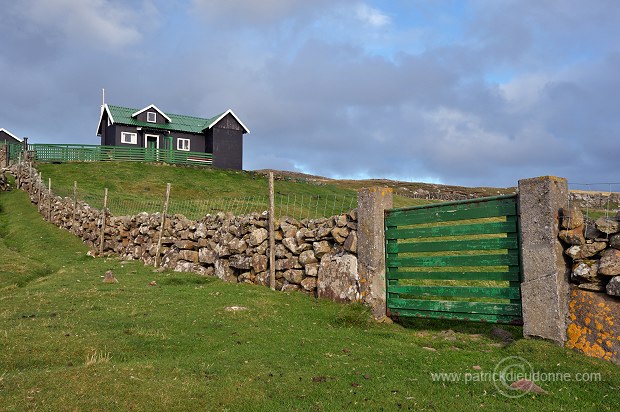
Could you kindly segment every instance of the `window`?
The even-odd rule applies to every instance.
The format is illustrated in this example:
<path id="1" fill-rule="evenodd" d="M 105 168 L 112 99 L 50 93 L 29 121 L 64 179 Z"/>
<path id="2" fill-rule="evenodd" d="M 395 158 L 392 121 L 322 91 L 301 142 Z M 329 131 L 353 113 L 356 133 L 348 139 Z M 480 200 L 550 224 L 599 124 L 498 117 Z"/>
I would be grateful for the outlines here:
<path id="1" fill-rule="evenodd" d="M 137 133 L 123 132 L 121 134 L 121 143 L 132 144 L 137 144 Z"/>
<path id="2" fill-rule="evenodd" d="M 156 123 L 157 119 L 157 115 L 156 112 L 147 112 L 147 122 Z"/>
<path id="3" fill-rule="evenodd" d="M 190 150 L 190 139 L 177 138 L 177 150 L 188 151 Z"/>

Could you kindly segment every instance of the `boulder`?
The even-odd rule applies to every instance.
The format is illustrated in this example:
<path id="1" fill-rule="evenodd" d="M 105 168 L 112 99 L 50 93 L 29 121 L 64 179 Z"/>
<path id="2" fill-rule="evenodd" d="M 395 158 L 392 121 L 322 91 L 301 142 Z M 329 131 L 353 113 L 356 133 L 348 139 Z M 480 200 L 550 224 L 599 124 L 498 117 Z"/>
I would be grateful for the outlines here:
<path id="1" fill-rule="evenodd" d="M 358 240 L 356 231 L 351 231 L 345 241 L 343 246 L 346 251 L 353 253 L 357 253 L 357 244 Z"/>
<path id="2" fill-rule="evenodd" d="M 306 277 L 302 280 L 301 284 L 302 288 L 307 291 L 314 291 L 316 288 L 317 283 L 317 279 L 314 277 Z"/>
<path id="3" fill-rule="evenodd" d="M 266 271 L 268 267 L 268 260 L 267 256 L 263 255 L 255 254 L 251 256 L 251 267 L 254 271 L 256 273 Z"/>
<path id="4" fill-rule="evenodd" d="M 251 267 L 251 257 L 246 255 L 233 255 L 229 257 L 229 263 L 230 267 L 233 267 L 239 269 L 245 270 L 249 270 Z"/>
<path id="5" fill-rule="evenodd" d="M 296 234 L 298 230 L 298 227 L 285 221 L 284 221 L 280 223 L 280 227 L 283 233 L 283 237 L 285 238 L 290 237 L 295 237 Z"/>
<path id="6" fill-rule="evenodd" d="M 611 247 L 615 248 L 620 250 L 620 234 L 615 234 L 609 239 L 609 243 Z"/>
<path id="7" fill-rule="evenodd" d="M 245 241 L 241 239 L 235 238 L 230 242 L 228 243 L 228 247 L 231 253 L 234 254 L 240 254 L 244 252 L 248 247 L 247 243 Z"/>
<path id="8" fill-rule="evenodd" d="M 578 288 L 581 289 L 590 291 L 601 292 L 605 291 L 606 289 L 605 285 L 602 283 L 582 283 L 578 285 Z"/>
<path id="9" fill-rule="evenodd" d="M 574 260 L 586 259 L 596 255 L 598 253 L 603 250 L 607 247 L 607 242 L 593 242 L 593 243 L 570 247 L 564 252 Z"/>
<path id="10" fill-rule="evenodd" d="M 313 242 L 313 248 L 315 255 L 317 259 L 321 259 L 324 255 L 331 252 L 331 247 L 328 241 L 323 240 L 318 242 Z"/>
<path id="11" fill-rule="evenodd" d="M 563 208 L 561 210 L 561 228 L 571 230 L 583 225 L 584 221 L 584 216 L 580 209 L 576 205 L 572 205 L 569 209 Z"/>
<path id="12" fill-rule="evenodd" d="M 607 284 L 606 289 L 607 294 L 611 295 L 612 296 L 620 297 L 620 276 L 616 276 L 611 279 L 609 283 Z"/>
<path id="13" fill-rule="evenodd" d="M 346 227 L 336 227 L 330 231 L 333 238 L 337 243 L 342 244 L 344 243 L 347 238 L 349 234 L 349 229 Z"/>
<path id="14" fill-rule="evenodd" d="M 231 254 L 230 250 L 227 245 L 223 244 L 217 244 L 214 249 L 214 250 L 218 257 L 221 257 L 219 258 L 230 256 Z"/>
<path id="15" fill-rule="evenodd" d="M 214 263 L 217 258 L 218 257 L 216 252 L 215 251 L 205 247 L 206 248 L 203 248 L 199 249 L 199 262 L 201 263 L 210 264 L 214 264 Z"/>
<path id="16" fill-rule="evenodd" d="M 299 257 L 299 263 L 304 266 L 308 265 L 309 264 L 317 263 L 318 261 L 313 250 L 309 250 L 302 252 Z"/>
<path id="17" fill-rule="evenodd" d="M 599 263 L 597 260 L 585 260 L 581 261 L 577 261 L 573 264 L 573 268 L 571 274 L 571 280 L 575 283 L 603 283 L 604 279 L 598 275 Z"/>
<path id="18" fill-rule="evenodd" d="M 575 229 L 563 230 L 559 231 L 559 238 L 565 243 L 569 245 L 581 245 L 585 244 L 585 239 L 583 233 L 583 227 L 581 226 Z"/>
<path id="19" fill-rule="evenodd" d="M 601 258 L 599 264 L 599 268 L 598 273 L 602 275 L 609 276 L 616 276 L 620 275 L 620 250 L 614 249 L 607 249 L 601 254 Z"/>
<path id="20" fill-rule="evenodd" d="M 227 282 L 237 283 L 237 277 L 234 271 L 230 266 L 228 261 L 224 259 L 217 259 L 215 262 L 215 276 Z"/>
<path id="21" fill-rule="evenodd" d="M 290 269 L 286 271 L 283 274 L 284 279 L 290 283 L 296 284 L 300 284 L 302 282 L 303 278 L 303 270 Z"/>
<path id="22" fill-rule="evenodd" d="M 267 230 L 263 228 L 259 228 L 252 231 L 248 240 L 249 245 L 251 246 L 255 246 L 259 245 L 269 237 L 269 234 Z"/>
<path id="23" fill-rule="evenodd" d="M 620 222 L 616 219 L 605 217 L 601 217 L 595 221 L 595 226 L 596 224 L 597 229 L 606 234 L 612 234 L 616 233 L 620 231 Z"/>
<path id="24" fill-rule="evenodd" d="M 285 281 L 280 289 L 280 290 L 284 292 L 299 291 L 301 287 L 299 284 L 295 284 L 289 283 Z"/>
<path id="25" fill-rule="evenodd" d="M 282 244 L 291 251 L 291 252 L 295 254 L 299 254 L 298 245 L 295 238 L 293 237 L 287 237 L 282 240 Z"/>
<path id="26" fill-rule="evenodd" d="M 305 269 L 305 272 L 306 276 L 313 277 L 317 277 L 318 275 L 319 264 L 317 263 L 313 264 L 307 264 L 304 269 Z"/>
<path id="27" fill-rule="evenodd" d="M 345 227 L 347 224 L 347 216 L 346 214 L 342 214 L 337 217 L 335 222 L 337 227 Z"/>
<path id="28" fill-rule="evenodd" d="M 276 270 L 286 270 L 296 268 L 301 268 L 301 266 L 297 257 L 291 257 L 289 258 L 276 260 L 275 265 Z"/>
<path id="29" fill-rule="evenodd" d="M 357 258 L 353 255 L 348 254 L 340 256 L 332 254 L 326 254 L 322 256 L 318 272 L 317 285 L 317 291 L 318 297 L 326 298 L 341 302 L 353 302 L 359 300 L 358 275 Z"/>
<path id="30" fill-rule="evenodd" d="M 194 263 L 198 263 L 199 261 L 199 252 L 190 250 L 180 250 L 179 253 L 179 259 L 182 260 Z"/>

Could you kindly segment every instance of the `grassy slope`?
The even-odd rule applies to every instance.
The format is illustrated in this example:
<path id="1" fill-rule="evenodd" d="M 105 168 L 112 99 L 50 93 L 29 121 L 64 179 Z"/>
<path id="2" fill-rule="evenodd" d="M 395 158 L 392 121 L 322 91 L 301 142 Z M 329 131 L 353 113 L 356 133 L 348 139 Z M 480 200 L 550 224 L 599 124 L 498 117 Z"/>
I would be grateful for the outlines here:
<path id="1" fill-rule="evenodd" d="M 181 204 L 187 201 L 211 201 L 233 198 L 242 200 L 251 197 L 263 197 L 258 205 L 253 206 L 255 211 L 261 211 L 267 209 L 268 181 L 263 175 L 251 172 L 218 170 L 210 168 L 199 168 L 177 167 L 166 165 L 121 162 L 115 163 L 99 162 L 90 163 L 42 164 L 37 166 L 43 177 L 43 181 L 47 184 L 48 178 L 52 178 L 52 187 L 55 193 L 62 196 L 71 196 L 74 181 L 78 182 L 79 196 L 93 206 L 101 207 L 104 187 L 109 189 L 112 213 L 135 213 L 137 206 L 149 211 L 161 210 L 167 182 L 172 184 L 171 198 L 174 205 L 184 211 L 188 204 Z M 357 186 L 348 188 L 329 183 L 315 184 L 293 179 L 289 180 L 276 180 L 275 187 L 277 212 L 279 216 L 289 211 L 283 206 L 281 214 L 278 205 L 282 203 L 292 202 L 305 205 L 290 211 L 304 217 L 308 214 L 317 218 L 329 203 L 321 201 L 307 201 L 312 196 L 330 197 L 330 207 L 334 195 L 338 196 L 338 201 L 333 201 L 335 205 L 346 205 L 343 209 L 334 211 L 327 209 L 326 214 L 339 213 L 349 205 L 356 206 Z M 394 203 L 398 207 L 428 203 L 428 201 L 395 196 Z M 222 205 L 221 209 L 240 213 L 235 208 Z M 345 203 L 343 196 L 349 197 Z"/>
<path id="2" fill-rule="evenodd" d="M 3 286 L 0 297 L 0 410 L 311 410 L 431 410 L 435 411 L 488 410 L 616 410 L 620 397 L 620 369 L 613 365 L 586 357 L 542 341 L 520 339 L 504 348 L 489 333 L 490 325 L 440 322 L 413 322 L 408 326 L 367 324 L 365 311 L 356 305 L 342 306 L 298 293 L 284 294 L 257 286 L 229 284 L 191 274 L 157 273 L 139 263 L 86 257 L 86 249 L 70 235 L 42 221 L 23 192 L 0 193 L 0 256 L 13 256 L 17 261 L 4 260 Z M 431 381 L 430 372 L 472 372 L 474 364 L 491 373 L 498 362 L 508 356 L 523 356 L 539 372 L 602 372 L 602 382 L 539 382 L 549 394 L 511 399 L 500 396 L 491 382 L 441 383 Z M 103 285 L 101 275 L 111 268 L 121 282 Z M 249 308 L 243 312 L 229 312 L 224 308 L 235 304 Z M 147 285 L 155 279 L 158 286 Z M 521 330 L 510 328 L 515 335 Z"/>

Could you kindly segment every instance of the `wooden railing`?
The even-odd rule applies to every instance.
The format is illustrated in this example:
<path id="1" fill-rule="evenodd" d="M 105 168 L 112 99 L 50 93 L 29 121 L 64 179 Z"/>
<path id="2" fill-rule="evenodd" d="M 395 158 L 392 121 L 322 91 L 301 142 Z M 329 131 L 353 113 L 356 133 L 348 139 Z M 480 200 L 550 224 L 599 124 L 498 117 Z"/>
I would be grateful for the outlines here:
<path id="1" fill-rule="evenodd" d="M 212 154 L 208 153 L 181 151 L 165 149 L 117 146 L 78 145 L 64 144 L 28 144 L 29 157 L 38 162 L 67 162 L 76 161 L 80 162 L 97 161 L 122 161 L 155 162 L 190 165 L 211 165 L 213 160 Z M 23 153 L 23 145 L 10 145 L 10 158 L 15 161 Z"/>

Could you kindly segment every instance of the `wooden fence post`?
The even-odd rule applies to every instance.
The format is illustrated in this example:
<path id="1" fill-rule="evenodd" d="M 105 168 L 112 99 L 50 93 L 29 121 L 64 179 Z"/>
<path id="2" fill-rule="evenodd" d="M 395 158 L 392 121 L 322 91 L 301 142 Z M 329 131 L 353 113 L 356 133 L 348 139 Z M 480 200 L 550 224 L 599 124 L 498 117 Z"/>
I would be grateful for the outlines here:
<path id="1" fill-rule="evenodd" d="M 165 200 L 162 213 L 162 217 L 159 237 L 156 252 L 155 267 L 158 268 L 161 262 L 161 251 L 162 239 L 164 232 L 166 215 L 168 209 L 171 186 L 171 184 L 167 182 Z"/>
<path id="2" fill-rule="evenodd" d="M 102 210 L 102 221 L 101 225 L 100 242 L 99 249 L 100 255 L 103 255 L 104 249 L 105 234 L 106 222 L 107 208 L 108 192 L 108 188 L 104 188 L 104 202 Z"/>
<path id="3" fill-rule="evenodd" d="M 48 178 L 48 221 L 52 222 L 52 179 L 50 178 Z"/>
<path id="4" fill-rule="evenodd" d="M 19 154 L 18 157 L 18 163 L 17 182 L 17 187 L 18 189 L 21 188 L 21 154 Z"/>
<path id="5" fill-rule="evenodd" d="M 276 287 L 275 260 L 275 216 L 274 193 L 274 181 L 273 172 L 269 172 L 269 178 L 268 182 L 269 190 L 269 259 L 270 281 L 270 288 L 274 291 Z"/>
<path id="6" fill-rule="evenodd" d="M 77 206 L 77 181 L 74 181 L 73 190 L 73 210 L 72 223 L 71 227 L 75 233 L 76 216 Z"/>
<path id="7" fill-rule="evenodd" d="M 28 137 L 24 137 L 23 140 L 23 141 L 24 161 L 27 162 L 28 160 Z"/>
<path id="8" fill-rule="evenodd" d="M 38 201 L 37 205 L 39 213 L 42 209 L 41 201 L 42 199 L 42 193 L 43 187 L 42 178 L 42 174 L 39 172 L 37 176 L 38 197 Z"/>

